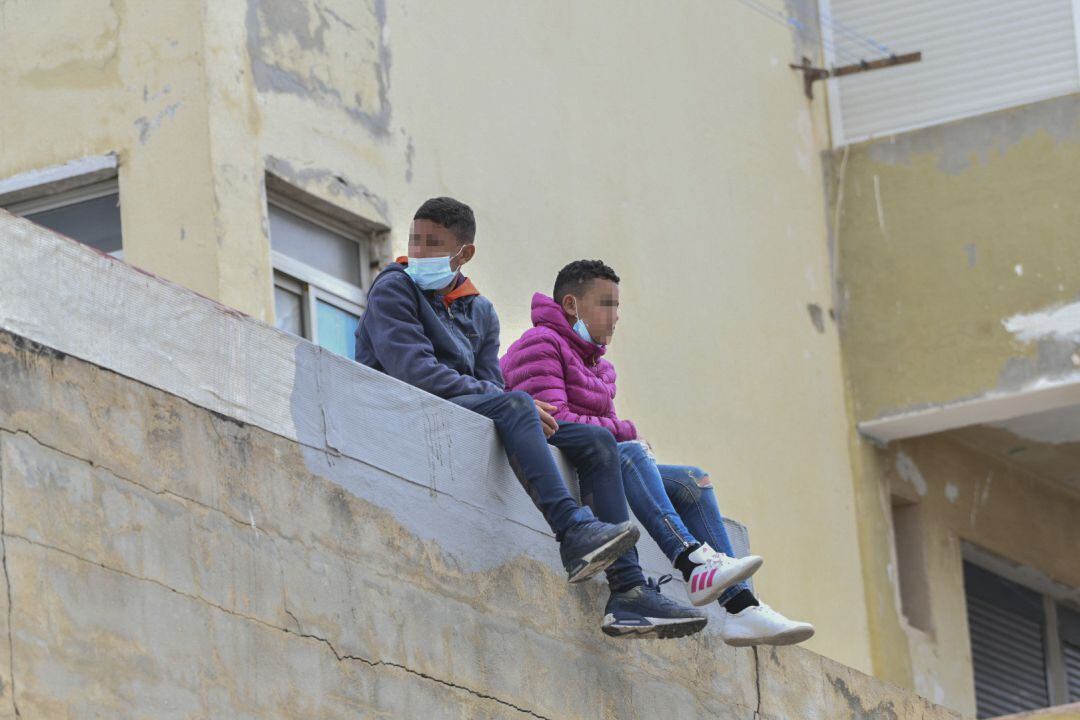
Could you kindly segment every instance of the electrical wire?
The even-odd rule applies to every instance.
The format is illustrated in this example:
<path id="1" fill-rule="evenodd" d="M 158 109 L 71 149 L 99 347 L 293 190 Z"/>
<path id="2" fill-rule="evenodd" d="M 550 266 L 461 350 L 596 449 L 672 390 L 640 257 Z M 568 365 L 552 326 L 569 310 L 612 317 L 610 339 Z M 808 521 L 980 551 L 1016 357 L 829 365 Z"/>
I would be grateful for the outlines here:
<path id="1" fill-rule="evenodd" d="M 829 13 L 822 11 L 819 15 L 820 19 L 830 25 L 833 29 L 841 32 L 857 42 L 864 43 L 875 50 L 890 56 L 894 54 L 890 48 L 871 37 L 858 32 L 850 28 L 843 23 L 831 17 Z"/>
<path id="2" fill-rule="evenodd" d="M 805 24 L 786 14 L 757 0 L 737 0 L 743 5 L 774 21 L 805 32 L 807 29 Z M 891 56 L 893 53 L 889 47 L 867 36 L 861 34 L 829 16 L 827 13 L 821 13 L 821 19 L 833 29 L 860 43 L 865 43 L 875 50 Z M 865 59 L 853 51 L 845 47 L 835 40 L 827 38 L 819 33 L 823 46 L 838 60 L 853 64 L 861 63 Z"/>

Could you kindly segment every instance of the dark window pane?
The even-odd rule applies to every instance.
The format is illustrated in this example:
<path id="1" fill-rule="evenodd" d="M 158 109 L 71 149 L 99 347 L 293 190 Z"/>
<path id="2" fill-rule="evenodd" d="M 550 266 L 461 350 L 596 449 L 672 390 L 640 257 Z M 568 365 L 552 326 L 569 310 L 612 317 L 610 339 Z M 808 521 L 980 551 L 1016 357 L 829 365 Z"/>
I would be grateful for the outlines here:
<path id="1" fill-rule="evenodd" d="M 118 193 L 99 198 L 80 202 L 51 210 L 26 215 L 27 219 L 56 231 L 73 239 L 107 253 L 115 252 L 122 249 L 121 223 Z"/>

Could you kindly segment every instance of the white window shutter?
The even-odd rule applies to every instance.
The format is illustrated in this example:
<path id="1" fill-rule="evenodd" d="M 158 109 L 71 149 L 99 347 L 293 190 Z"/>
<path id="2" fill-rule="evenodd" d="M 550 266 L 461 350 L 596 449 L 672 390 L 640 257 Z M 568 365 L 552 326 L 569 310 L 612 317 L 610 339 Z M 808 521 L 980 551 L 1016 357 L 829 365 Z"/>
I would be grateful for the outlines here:
<path id="1" fill-rule="evenodd" d="M 834 143 L 839 145 L 960 119 L 1080 90 L 1080 66 L 1077 49 L 1077 27 L 1073 0 L 820 0 L 822 30 L 828 63 L 836 67 L 862 59 L 879 59 L 889 55 L 856 36 L 867 36 L 897 54 L 922 51 L 921 62 L 851 75 L 829 81 Z"/>

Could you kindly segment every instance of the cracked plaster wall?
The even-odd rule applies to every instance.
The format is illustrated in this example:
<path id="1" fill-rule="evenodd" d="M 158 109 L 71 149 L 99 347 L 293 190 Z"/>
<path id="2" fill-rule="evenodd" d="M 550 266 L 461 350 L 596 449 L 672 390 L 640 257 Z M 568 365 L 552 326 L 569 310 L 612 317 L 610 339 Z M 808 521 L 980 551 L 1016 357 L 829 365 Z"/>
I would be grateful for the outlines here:
<path id="1" fill-rule="evenodd" d="M 740 650 L 724 647 L 714 632 L 678 643 L 618 643 L 602 637 L 596 626 L 602 594 L 599 582 L 571 589 L 551 557 L 541 561 L 524 555 L 488 570 L 468 571 L 434 541 L 419 539 L 381 508 L 310 470 L 297 443 L 194 406 L 188 402 L 6 332 L 0 332 L 0 503 L 7 606 L 0 614 L 0 631 L 11 645 L 0 657 L 0 717 L 74 718 L 100 715 L 172 717 L 356 717 L 356 713 L 402 717 L 514 718 L 701 716 L 732 718 L 949 718 L 949 712 L 802 649 Z M 388 486 L 403 481 L 341 457 L 354 475 L 373 476 Z M 415 503 L 438 502 L 427 490 L 418 491 Z"/>

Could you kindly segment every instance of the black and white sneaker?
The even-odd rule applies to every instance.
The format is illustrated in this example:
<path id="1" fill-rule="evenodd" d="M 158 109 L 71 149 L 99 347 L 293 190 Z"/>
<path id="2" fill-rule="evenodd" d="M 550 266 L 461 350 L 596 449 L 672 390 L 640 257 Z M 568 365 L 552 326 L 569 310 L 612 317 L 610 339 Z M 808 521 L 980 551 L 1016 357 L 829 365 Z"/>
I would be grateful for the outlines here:
<path id="1" fill-rule="evenodd" d="M 613 524 L 592 520 L 575 525 L 565 532 L 560 547 L 561 558 L 568 575 L 569 582 L 573 583 L 585 581 L 605 569 L 619 557 L 632 548 L 639 538 L 640 532 L 632 522 Z"/>
<path id="2" fill-rule="evenodd" d="M 659 587 L 672 579 L 670 575 L 664 575 L 655 583 L 651 578 L 643 585 L 621 593 L 612 593 L 606 607 L 602 630 L 605 634 L 615 637 L 650 637 L 663 639 L 684 637 L 701 631 L 707 625 L 707 618 L 703 612 L 680 604 L 662 595 Z"/>

